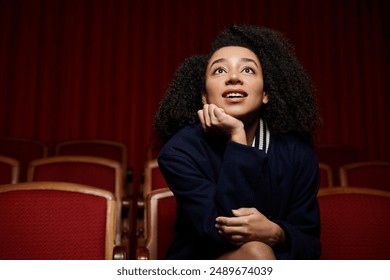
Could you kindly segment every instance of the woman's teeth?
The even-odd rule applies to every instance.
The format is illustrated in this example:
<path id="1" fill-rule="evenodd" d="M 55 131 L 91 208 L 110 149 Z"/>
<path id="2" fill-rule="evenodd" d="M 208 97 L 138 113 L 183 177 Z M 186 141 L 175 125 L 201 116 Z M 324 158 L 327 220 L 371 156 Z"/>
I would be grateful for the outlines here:
<path id="1" fill-rule="evenodd" d="M 240 93 L 230 93 L 226 95 L 226 98 L 240 98 L 244 97 L 244 95 Z"/>

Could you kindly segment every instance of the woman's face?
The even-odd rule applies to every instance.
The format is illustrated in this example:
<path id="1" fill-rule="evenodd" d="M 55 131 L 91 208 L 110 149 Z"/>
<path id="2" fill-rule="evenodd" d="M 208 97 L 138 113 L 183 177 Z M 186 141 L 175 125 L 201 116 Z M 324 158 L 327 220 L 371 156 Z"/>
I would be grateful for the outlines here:
<path id="1" fill-rule="evenodd" d="M 206 84 L 202 99 L 203 103 L 214 104 L 224 109 L 227 114 L 242 120 L 251 115 L 258 116 L 258 112 L 261 105 L 268 102 L 268 97 L 263 89 L 264 85 L 262 70 L 259 60 L 255 54 L 248 48 L 233 46 L 224 47 L 216 51 L 209 60 L 206 70 Z"/>

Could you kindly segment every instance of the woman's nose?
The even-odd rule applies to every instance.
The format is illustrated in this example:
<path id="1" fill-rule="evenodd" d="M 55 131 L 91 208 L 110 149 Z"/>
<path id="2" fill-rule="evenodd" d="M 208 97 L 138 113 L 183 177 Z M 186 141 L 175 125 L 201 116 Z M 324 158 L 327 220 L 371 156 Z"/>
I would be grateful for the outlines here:
<path id="1" fill-rule="evenodd" d="M 233 72 L 235 73 L 230 73 L 226 81 L 226 84 L 242 84 L 242 81 L 237 73 Z"/>

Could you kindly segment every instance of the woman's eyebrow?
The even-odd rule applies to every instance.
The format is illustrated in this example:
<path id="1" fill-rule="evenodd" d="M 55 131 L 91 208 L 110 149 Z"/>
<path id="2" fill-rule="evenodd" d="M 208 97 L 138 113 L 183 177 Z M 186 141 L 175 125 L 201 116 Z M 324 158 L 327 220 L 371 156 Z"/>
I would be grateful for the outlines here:
<path id="1" fill-rule="evenodd" d="M 228 61 L 224 58 L 219 58 L 221 59 L 217 59 L 213 62 L 212 63 L 210 66 L 210 69 L 214 64 L 219 63 L 226 62 Z"/>
<path id="2" fill-rule="evenodd" d="M 242 58 L 241 60 L 244 62 L 251 62 L 254 63 L 259 69 L 259 67 L 254 59 L 248 58 Z"/>
<path id="3" fill-rule="evenodd" d="M 246 62 L 250 62 L 254 64 L 259 68 L 259 67 L 255 60 L 250 58 L 248 58 L 244 57 L 240 59 L 241 61 Z M 210 68 L 215 64 L 220 63 L 227 62 L 227 59 L 225 58 L 219 58 L 221 59 L 217 59 L 211 63 Z"/>

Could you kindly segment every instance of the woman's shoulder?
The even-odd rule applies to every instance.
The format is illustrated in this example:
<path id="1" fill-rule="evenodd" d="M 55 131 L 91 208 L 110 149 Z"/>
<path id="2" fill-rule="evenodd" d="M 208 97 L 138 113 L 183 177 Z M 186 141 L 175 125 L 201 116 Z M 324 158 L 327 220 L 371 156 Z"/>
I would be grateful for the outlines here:
<path id="1" fill-rule="evenodd" d="M 294 173 L 290 174 L 318 174 L 318 160 L 316 155 L 310 143 L 296 136 L 289 134 L 277 134 L 271 141 L 269 151 L 269 163 L 273 166 L 277 168 L 277 170 L 284 170 L 283 172 L 289 170 Z"/>
<path id="2" fill-rule="evenodd" d="M 164 146 L 167 146 L 174 145 L 178 142 L 192 142 L 195 140 L 193 139 L 201 138 L 204 133 L 202 127 L 200 123 L 189 125 L 188 125 L 182 128 L 172 136 L 169 140 Z"/>
<path id="3" fill-rule="evenodd" d="M 181 151 L 186 151 L 196 149 L 200 144 L 203 140 L 204 132 L 202 126 L 198 123 L 199 124 L 188 125 L 182 128 L 169 139 L 160 150 L 160 156 L 171 154 Z"/>
<path id="4" fill-rule="evenodd" d="M 294 158 L 301 157 L 315 157 L 315 153 L 313 148 L 311 144 L 303 139 L 293 134 L 287 133 L 282 133 L 278 134 L 271 135 L 271 142 L 270 146 L 274 152 L 279 152 L 285 155 L 288 155 Z"/>

